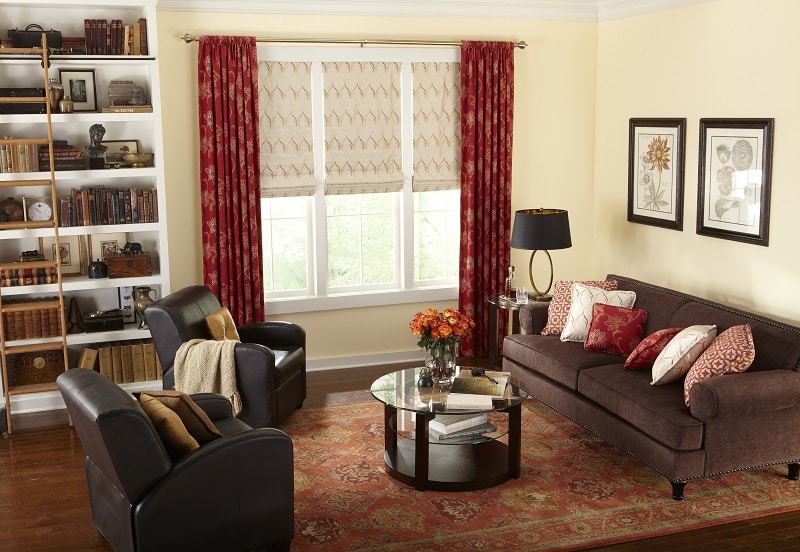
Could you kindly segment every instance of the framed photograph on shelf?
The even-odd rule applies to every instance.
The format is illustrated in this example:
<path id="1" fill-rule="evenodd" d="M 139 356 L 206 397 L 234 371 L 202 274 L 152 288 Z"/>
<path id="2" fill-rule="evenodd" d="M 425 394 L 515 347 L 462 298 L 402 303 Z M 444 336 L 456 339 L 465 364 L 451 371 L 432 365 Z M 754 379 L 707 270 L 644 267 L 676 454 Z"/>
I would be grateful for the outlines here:
<path id="1" fill-rule="evenodd" d="M 683 223 L 684 159 L 685 130 L 686 122 L 685 118 L 665 119 L 667 118 L 633 119 L 629 120 L 628 204 L 627 221 L 662 227 L 682 231 Z"/>
<path id="2" fill-rule="evenodd" d="M 744 242 L 768 247 L 771 180 L 771 170 L 774 118 L 761 119 L 700 119 L 697 234 Z"/>
<path id="3" fill-rule="evenodd" d="M 102 144 L 107 147 L 106 151 L 104 152 L 105 162 L 107 164 L 127 164 L 121 156 L 126 153 L 139 153 L 139 140 L 113 140 L 111 141 L 103 141 Z"/>
<path id="4" fill-rule="evenodd" d="M 114 233 L 93 234 L 88 236 L 88 248 L 91 261 L 99 259 L 104 261 L 109 253 L 114 254 L 119 252 L 130 239 L 130 234 L 126 232 L 118 232 Z"/>
<path id="5" fill-rule="evenodd" d="M 86 263 L 82 236 L 59 236 L 60 249 L 56 247 L 55 241 L 55 237 L 39 237 L 39 250 L 44 257 L 48 260 L 55 260 L 59 256 L 61 260 L 62 275 L 66 276 L 73 275 L 85 274 L 86 270 Z"/>
<path id="6" fill-rule="evenodd" d="M 81 111 L 97 111 L 97 103 L 95 79 L 95 71 L 92 69 L 60 69 L 59 72 L 60 81 L 64 88 L 64 98 L 68 97 L 74 103 L 74 111 L 78 112 Z"/>

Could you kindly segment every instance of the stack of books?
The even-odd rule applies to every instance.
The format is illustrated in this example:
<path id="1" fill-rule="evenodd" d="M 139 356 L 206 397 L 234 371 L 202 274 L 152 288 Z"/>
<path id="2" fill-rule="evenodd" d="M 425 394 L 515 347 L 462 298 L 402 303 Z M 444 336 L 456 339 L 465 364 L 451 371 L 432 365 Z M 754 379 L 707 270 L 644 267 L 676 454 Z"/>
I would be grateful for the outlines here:
<path id="1" fill-rule="evenodd" d="M 151 339 L 118 342 L 108 342 L 100 344 L 95 347 L 84 347 L 90 351 L 82 350 L 79 362 L 79 367 L 94 369 L 96 363 L 99 364 L 99 372 L 116 383 L 129 383 L 147 381 L 154 381 L 162 378 L 163 370 Z"/>
<path id="2" fill-rule="evenodd" d="M 472 416 L 437 414 L 435 418 L 429 422 L 429 431 L 430 437 L 434 440 L 447 440 L 469 438 L 496 431 L 497 427 L 488 422 L 487 414 L 483 413 Z"/>

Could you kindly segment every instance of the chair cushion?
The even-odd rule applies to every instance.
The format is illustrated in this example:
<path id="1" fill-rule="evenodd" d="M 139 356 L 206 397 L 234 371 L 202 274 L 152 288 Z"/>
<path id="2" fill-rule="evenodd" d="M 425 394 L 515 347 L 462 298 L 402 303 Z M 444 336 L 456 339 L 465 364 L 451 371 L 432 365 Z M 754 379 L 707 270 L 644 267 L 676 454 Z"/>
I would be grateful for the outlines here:
<path id="1" fill-rule="evenodd" d="M 217 311 L 205 317 L 206 326 L 212 338 L 216 340 L 231 340 L 240 341 L 240 337 L 237 331 L 236 325 L 228 308 L 223 306 Z"/>
<path id="2" fill-rule="evenodd" d="M 145 393 L 159 401 L 177 414 L 191 436 L 201 445 L 219 438 L 223 436 L 205 412 L 185 393 L 174 390 L 152 390 Z"/>
<path id="3" fill-rule="evenodd" d="M 156 399 L 142 392 L 139 398 L 140 405 L 153 423 L 169 454 L 173 461 L 178 460 L 193 451 L 199 448 L 199 443 L 188 431 L 178 415 L 171 409 Z"/>

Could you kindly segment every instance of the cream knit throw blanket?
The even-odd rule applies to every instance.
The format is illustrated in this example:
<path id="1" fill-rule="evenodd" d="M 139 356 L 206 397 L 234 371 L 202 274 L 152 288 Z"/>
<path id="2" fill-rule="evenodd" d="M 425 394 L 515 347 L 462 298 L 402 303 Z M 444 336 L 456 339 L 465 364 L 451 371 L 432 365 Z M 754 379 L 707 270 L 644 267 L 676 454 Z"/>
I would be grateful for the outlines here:
<path id="1" fill-rule="evenodd" d="M 236 385 L 234 348 L 238 341 L 232 340 L 214 340 L 194 339 L 183 343 L 175 355 L 174 367 L 175 389 L 188 394 L 207 392 L 218 393 L 229 399 L 232 405 L 234 416 L 238 415 L 242 409 L 241 399 Z"/>

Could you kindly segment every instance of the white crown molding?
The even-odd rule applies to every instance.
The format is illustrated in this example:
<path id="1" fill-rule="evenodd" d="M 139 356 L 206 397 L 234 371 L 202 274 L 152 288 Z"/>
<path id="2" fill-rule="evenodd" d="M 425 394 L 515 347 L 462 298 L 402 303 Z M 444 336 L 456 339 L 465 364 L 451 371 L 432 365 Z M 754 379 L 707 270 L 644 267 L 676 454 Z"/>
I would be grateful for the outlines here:
<path id="1" fill-rule="evenodd" d="M 223 2 L 216 0 L 158 0 L 158 10 L 205 12 L 229 12 L 318 15 L 381 16 L 396 17 L 435 17 L 493 19 L 514 19 L 546 21 L 566 21 L 589 22 L 604 21 L 711 1 L 707 0 L 402 0 L 230 0 Z"/>

